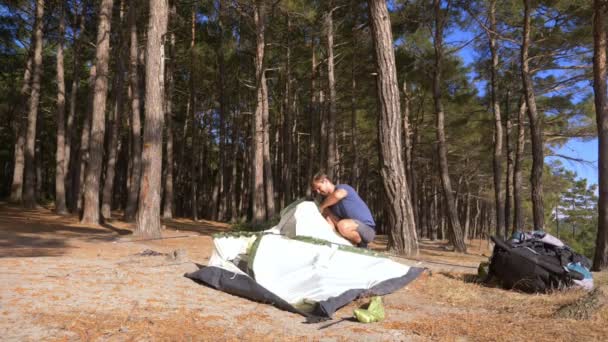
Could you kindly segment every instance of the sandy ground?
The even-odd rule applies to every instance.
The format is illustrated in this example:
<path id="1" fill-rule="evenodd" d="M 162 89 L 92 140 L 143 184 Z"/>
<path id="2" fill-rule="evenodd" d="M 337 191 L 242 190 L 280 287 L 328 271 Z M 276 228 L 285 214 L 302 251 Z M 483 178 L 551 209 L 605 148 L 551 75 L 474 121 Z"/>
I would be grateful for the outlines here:
<path id="1" fill-rule="evenodd" d="M 533 339 L 539 341 L 571 340 L 600 341 L 608 339 L 608 310 L 601 310 L 589 320 L 579 321 L 552 318 L 552 314 L 561 306 L 586 295 L 581 290 L 547 295 L 528 295 L 480 285 L 470 282 L 479 262 L 487 259 L 486 242 L 471 242 L 469 255 L 448 252 L 443 243 L 424 241 L 421 255 L 413 260 L 398 258 L 394 260 L 411 265 L 428 267 L 432 270 L 401 290 L 384 297 L 387 318 L 381 323 L 363 324 L 348 320 L 353 310 L 367 301 L 361 300 L 339 310 L 332 321 L 306 325 L 304 317 L 201 286 L 184 277 L 184 273 L 196 270 L 198 264 L 205 265 L 211 253 L 211 234 L 230 229 L 226 224 L 207 221 L 173 220 L 165 222 L 164 240 L 137 241 L 132 237 L 130 224 L 115 219 L 100 227 L 80 226 L 75 216 L 59 216 L 44 208 L 26 210 L 0 202 L 0 341 L 78 340 L 112 341 L 183 340 L 235 341 L 246 340 L 260 341 L 308 340 L 331 341 L 355 340 L 378 341 L 416 341 L 439 340 L 472 341 Z M 382 249 L 385 240 L 381 236 L 371 248 Z M 140 254 L 147 249 L 166 254 L 153 256 Z M 608 282 L 608 277 L 599 273 L 599 282 Z M 176 249 L 183 255 L 174 256 Z"/>

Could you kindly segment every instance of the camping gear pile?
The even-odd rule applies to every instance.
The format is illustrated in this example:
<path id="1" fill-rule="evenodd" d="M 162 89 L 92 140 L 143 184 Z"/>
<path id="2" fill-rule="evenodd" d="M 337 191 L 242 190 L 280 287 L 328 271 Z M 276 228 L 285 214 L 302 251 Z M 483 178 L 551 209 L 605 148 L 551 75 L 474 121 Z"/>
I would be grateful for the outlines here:
<path id="1" fill-rule="evenodd" d="M 302 314 L 310 323 L 330 319 L 336 310 L 360 297 L 388 294 L 401 288 L 416 278 L 424 269 L 403 265 L 377 253 L 355 247 L 336 233 L 323 218 L 314 202 L 304 201 L 290 206 L 281 212 L 281 220 L 278 225 L 266 231 L 256 233 L 238 232 L 213 235 L 214 250 L 207 266 L 185 276 L 219 290 L 260 302 L 271 304 L 281 309 Z"/>
<path id="2" fill-rule="evenodd" d="M 517 232 L 507 242 L 496 236 L 491 236 L 495 246 L 489 265 L 489 270 L 485 280 L 490 281 L 495 278 L 505 289 L 514 289 L 530 293 L 541 293 L 573 287 L 579 287 L 588 290 L 593 289 L 593 279 L 590 271 L 591 263 L 589 259 L 577 253 L 557 238 L 540 230 L 527 233 Z"/>

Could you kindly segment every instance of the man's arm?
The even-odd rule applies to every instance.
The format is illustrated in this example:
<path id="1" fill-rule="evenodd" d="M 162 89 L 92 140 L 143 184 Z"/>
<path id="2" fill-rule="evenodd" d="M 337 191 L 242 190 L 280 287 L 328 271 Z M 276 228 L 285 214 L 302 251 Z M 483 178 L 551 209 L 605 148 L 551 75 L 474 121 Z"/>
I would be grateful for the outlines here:
<path id="1" fill-rule="evenodd" d="M 327 196 L 321 204 L 319 209 L 322 213 L 326 208 L 328 208 L 334 205 L 347 196 L 347 191 L 343 189 L 336 189 L 335 191 Z"/>

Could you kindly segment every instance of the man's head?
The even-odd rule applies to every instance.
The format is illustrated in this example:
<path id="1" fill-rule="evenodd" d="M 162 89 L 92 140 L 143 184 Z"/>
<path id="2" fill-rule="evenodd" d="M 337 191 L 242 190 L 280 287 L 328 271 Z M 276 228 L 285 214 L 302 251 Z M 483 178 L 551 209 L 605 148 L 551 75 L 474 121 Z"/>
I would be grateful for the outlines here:
<path id="1" fill-rule="evenodd" d="M 311 183 L 312 191 L 323 196 L 326 196 L 330 194 L 335 190 L 335 186 L 328 177 L 325 173 L 317 173 L 313 178 Z"/>

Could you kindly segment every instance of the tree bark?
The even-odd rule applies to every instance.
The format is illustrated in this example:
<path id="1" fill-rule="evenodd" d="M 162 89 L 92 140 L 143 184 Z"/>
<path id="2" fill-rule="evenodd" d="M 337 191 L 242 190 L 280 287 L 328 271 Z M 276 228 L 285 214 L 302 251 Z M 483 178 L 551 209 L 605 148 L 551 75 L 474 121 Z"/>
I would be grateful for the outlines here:
<path id="1" fill-rule="evenodd" d="M 451 240 L 457 252 L 466 252 L 466 246 L 458 216 L 456 211 L 454 198 L 448 168 L 446 140 L 444 124 L 445 116 L 442 102 L 441 101 L 441 71 L 443 55 L 443 28 L 446 19 L 442 15 L 442 10 L 440 4 L 441 0 L 434 0 L 435 16 L 435 37 L 434 41 L 435 59 L 435 64 L 433 82 L 433 95 L 435 104 L 436 120 L 437 147 L 441 180 L 445 199 L 446 211 L 449 221 L 449 227 L 451 230 Z"/>
<path id="2" fill-rule="evenodd" d="M 198 186 L 197 177 L 199 154 L 198 138 L 199 120 L 196 111 L 196 105 L 197 101 L 195 83 L 194 69 L 196 32 L 196 16 L 195 5 L 193 4 L 191 11 L 191 30 L 190 53 L 189 69 L 190 73 L 189 84 L 189 110 L 191 125 L 191 149 L 192 159 L 190 165 L 191 215 L 193 220 L 196 221 L 199 219 L 198 214 Z M 211 207 L 215 208 L 215 203 L 212 203 Z"/>
<path id="3" fill-rule="evenodd" d="M 325 16 L 325 25 L 327 48 L 327 69 L 328 91 L 328 103 L 327 134 L 327 150 L 326 171 L 329 178 L 335 181 L 337 161 L 336 121 L 336 86 L 334 66 L 334 49 L 333 16 L 333 8 L 330 8 L 328 12 Z M 330 1 L 330 7 L 333 7 L 333 1 Z"/>
<path id="4" fill-rule="evenodd" d="M 257 103 L 252 126 L 252 150 L 253 170 L 252 174 L 253 178 L 252 185 L 252 198 L 253 222 L 263 222 L 266 218 L 266 203 L 264 197 L 264 126 L 263 114 L 264 110 L 265 83 L 266 83 L 263 60 L 265 44 L 264 36 L 265 32 L 265 18 L 263 1 L 257 1 L 254 11 L 254 21 L 256 32 L 256 47 L 255 66 L 257 90 Z"/>
<path id="5" fill-rule="evenodd" d="M 506 100 L 506 141 L 505 141 L 507 153 L 507 170 L 505 184 L 505 205 L 504 209 L 505 227 L 505 238 L 506 238 L 512 225 L 511 220 L 511 211 L 513 199 L 513 188 L 512 184 L 514 167 L 514 153 L 511 142 L 512 130 L 512 125 L 510 107 L 510 91 L 507 89 Z"/>
<path id="6" fill-rule="evenodd" d="M 16 120 L 16 126 L 15 130 L 16 136 L 16 140 L 14 150 L 14 163 L 13 176 L 11 186 L 11 190 L 10 201 L 14 203 L 21 203 L 23 198 L 23 182 L 25 161 L 24 153 L 25 139 L 27 123 L 24 116 L 25 106 L 30 101 L 26 98 L 30 92 L 32 68 L 34 57 L 32 46 L 28 55 L 25 67 L 23 81 L 20 91 L 20 105 L 17 109 L 18 117 Z"/>
<path id="7" fill-rule="evenodd" d="M 81 212 L 83 204 L 84 181 L 85 173 L 89 158 L 90 132 L 91 120 L 93 103 L 94 89 L 94 85 L 96 77 L 96 65 L 92 65 L 89 71 L 89 77 L 88 82 L 90 90 L 87 99 L 87 108 L 83 120 L 83 124 L 81 133 L 80 146 L 77 160 L 76 171 L 74 177 L 73 196 L 76 207 L 74 208 Z"/>
<path id="8" fill-rule="evenodd" d="M 161 235 L 160 207 L 161 201 L 162 144 L 162 137 L 164 118 L 165 114 L 163 101 L 164 97 L 164 38 L 167 28 L 168 7 L 167 0 L 150 0 L 150 16 L 147 33 L 146 54 L 146 74 L 145 117 L 142 158 L 142 172 L 139 199 L 139 208 L 137 216 L 135 233 L 140 236 L 153 238 Z"/>
<path id="9" fill-rule="evenodd" d="M 72 80 L 69 104 L 69 109 L 66 126 L 64 169 L 66 173 L 66 182 L 67 204 L 72 211 L 76 208 L 78 199 L 74 195 L 73 189 L 75 185 L 75 179 L 74 174 L 78 172 L 75 167 L 79 165 L 77 162 L 77 153 L 72 154 L 72 142 L 74 138 L 74 126 L 76 111 L 76 101 L 80 80 L 81 61 L 82 57 L 80 54 L 82 41 L 85 28 L 85 18 L 84 14 L 86 5 L 84 1 L 80 4 L 80 10 L 78 14 L 78 30 L 75 25 L 73 29 L 74 33 L 73 54 L 74 54 L 73 61 Z"/>
<path id="10" fill-rule="evenodd" d="M 378 134 L 380 148 L 381 172 L 387 202 L 388 216 L 389 249 L 405 255 L 416 255 L 418 251 L 418 242 L 413 214 L 402 157 L 401 133 L 401 115 L 400 104 L 390 19 L 385 0 L 368 0 L 378 75 L 376 80 L 379 115 Z"/>
<path id="11" fill-rule="evenodd" d="M 531 13 L 531 0 L 524 0 L 524 17 L 523 40 L 521 50 L 521 72 L 526 104 L 530 123 L 532 151 L 533 159 L 532 172 L 530 177 L 532 188 L 533 221 L 535 230 L 544 230 L 544 216 L 543 193 L 542 177 L 544 162 L 543 142 L 541 122 L 541 118 L 537 110 L 529 62 L 530 31 L 531 29 L 530 19 Z"/>
<path id="12" fill-rule="evenodd" d="M 598 171 L 599 175 L 598 182 L 599 187 L 598 216 L 598 226 L 594 259 L 593 266 L 593 271 L 598 271 L 608 268 L 608 107 L 606 82 L 607 78 L 606 63 L 607 58 L 606 53 L 607 43 L 605 21 L 607 6 L 605 1 L 599 0 L 594 0 L 594 18 L 593 25 L 594 47 L 593 68 L 596 117 L 598 134 Z"/>
<path id="13" fill-rule="evenodd" d="M 108 134 L 109 141 L 108 146 L 108 154 L 106 168 L 106 172 L 102 194 L 102 203 L 101 210 L 103 218 L 107 219 L 111 218 L 111 214 L 113 194 L 115 179 L 115 172 L 118 150 L 118 144 L 122 119 L 122 113 L 124 109 L 123 103 L 124 87 L 123 89 L 125 68 L 124 63 L 124 34 L 123 30 L 128 29 L 128 27 L 123 28 L 123 2 L 121 0 L 120 19 L 120 30 L 117 45 L 119 49 L 116 49 L 118 54 L 116 72 L 112 89 L 112 97 L 114 101 L 113 111 L 110 123 L 110 130 Z"/>
<path id="14" fill-rule="evenodd" d="M 99 20 L 96 44 L 96 66 L 97 74 L 95 80 L 95 87 L 91 125 L 90 143 L 89 150 L 89 160 L 86 170 L 86 174 L 83 215 L 81 222 L 85 224 L 99 224 L 99 187 L 102 165 L 105 128 L 105 117 L 107 90 L 107 86 L 109 74 L 109 67 L 110 37 L 112 10 L 113 0 L 102 0 L 100 9 Z"/>
<path id="15" fill-rule="evenodd" d="M 290 38 L 291 30 L 291 20 L 288 12 L 286 15 L 287 26 L 287 35 L 285 63 L 285 83 L 284 106 L 283 134 L 282 145 L 284 153 L 283 156 L 282 168 L 283 204 L 288 205 L 292 200 L 292 167 L 293 141 L 292 131 L 294 126 L 292 118 L 291 101 L 292 97 L 291 90 L 291 42 Z"/>
<path id="16" fill-rule="evenodd" d="M 65 29 L 65 4 L 61 3 L 60 8 L 59 37 L 59 41 L 57 45 L 56 67 L 57 77 L 57 122 L 56 153 L 55 191 L 55 211 L 59 214 L 63 214 L 67 213 L 66 203 L 65 178 L 66 173 L 65 152 L 65 136 L 66 132 L 65 128 L 65 90 L 64 67 L 64 60 L 63 53 Z"/>
<path id="17" fill-rule="evenodd" d="M 35 165 L 35 153 L 36 131 L 37 119 L 40 94 L 40 80 L 42 72 L 42 57 L 43 23 L 44 8 L 45 4 L 44 0 L 36 0 L 36 11 L 35 24 L 33 36 L 33 43 L 34 47 L 33 54 L 32 77 L 31 89 L 25 143 L 25 178 L 23 199 L 25 208 L 34 208 L 36 205 L 35 186 L 36 182 Z"/>
<path id="18" fill-rule="evenodd" d="M 513 231 L 523 231 L 524 227 L 524 221 L 522 203 L 522 189 L 523 177 L 522 173 L 523 163 L 523 157 L 525 145 L 525 121 L 524 117 L 527 109 L 525 100 L 523 94 L 519 100 L 517 141 L 513 174 L 513 198 L 514 210 Z"/>
<path id="19" fill-rule="evenodd" d="M 163 219 L 169 219 L 173 218 L 174 184 L 173 180 L 174 154 L 173 127 L 173 101 L 174 79 L 173 75 L 175 66 L 175 42 L 176 42 L 174 30 L 172 29 L 169 35 L 170 44 L 168 51 L 168 60 L 166 74 L 166 94 L 165 103 L 167 140 L 166 143 L 166 171 L 164 191 Z M 176 0 L 173 0 L 171 4 L 169 18 L 171 25 L 177 27 L 177 21 Z"/>
<path id="20" fill-rule="evenodd" d="M 496 38 L 496 20 L 495 16 L 496 8 L 496 0 L 491 0 L 489 6 L 490 33 L 488 31 L 489 44 L 491 55 L 491 99 L 494 118 L 494 141 L 493 166 L 494 188 L 497 226 L 496 227 L 497 235 L 505 237 L 507 233 L 507 229 L 505 225 L 504 208 L 504 190 L 502 186 L 502 167 L 503 133 L 499 99 L 498 98 L 498 63 L 499 63 Z"/>
<path id="21" fill-rule="evenodd" d="M 138 200 L 141 172 L 141 128 L 140 97 L 138 67 L 138 47 L 137 24 L 136 20 L 137 0 L 132 0 L 130 3 L 128 17 L 130 30 L 129 69 L 129 83 L 131 95 L 131 135 L 132 139 L 131 154 L 131 162 L 132 164 L 130 178 L 130 185 L 125 214 L 125 218 L 128 222 L 134 220 L 138 207 Z"/>

